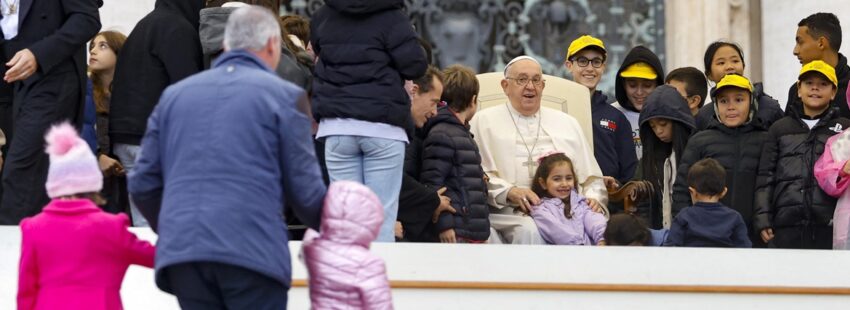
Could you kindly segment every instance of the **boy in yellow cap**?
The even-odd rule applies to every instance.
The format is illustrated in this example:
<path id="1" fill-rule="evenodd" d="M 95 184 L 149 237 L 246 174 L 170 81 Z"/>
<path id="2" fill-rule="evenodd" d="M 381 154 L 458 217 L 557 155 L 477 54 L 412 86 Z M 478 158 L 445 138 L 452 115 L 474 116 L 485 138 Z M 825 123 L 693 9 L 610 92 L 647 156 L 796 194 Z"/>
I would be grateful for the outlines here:
<path id="1" fill-rule="evenodd" d="M 615 84 L 615 93 L 617 102 L 612 105 L 623 113 L 630 122 L 632 129 L 632 136 L 636 154 L 639 160 L 642 156 L 642 146 L 639 133 L 639 116 L 649 94 L 658 86 L 664 83 L 664 72 L 660 60 L 654 53 L 644 46 L 636 46 L 626 55 L 616 77 Z"/>
<path id="2" fill-rule="evenodd" d="M 764 244 L 751 227 L 754 211 L 753 202 L 758 170 L 764 144 L 767 139 L 767 131 L 759 122 L 754 120 L 758 107 L 754 94 L 754 87 L 747 78 L 732 72 L 723 77 L 711 93 L 714 106 L 714 117 L 708 118 L 705 129 L 698 132 L 690 138 L 679 163 L 676 181 L 673 188 L 673 213 L 697 202 L 691 200 L 687 176 L 690 168 L 704 158 L 714 158 L 726 171 L 725 177 L 728 191 L 720 200 L 722 204 L 731 208 L 739 213 L 746 224 L 749 240 L 754 247 L 764 247 Z"/>
<path id="3" fill-rule="evenodd" d="M 624 184 L 630 180 L 634 174 L 638 161 L 634 149 L 631 124 L 622 112 L 608 104 L 608 97 L 600 91 L 596 89 L 600 82 L 606 66 L 607 53 L 602 40 L 588 35 L 584 35 L 572 41 L 569 46 L 564 64 L 567 70 L 571 72 L 572 80 L 588 88 L 591 94 L 591 105 L 594 148 L 594 156 L 602 171 L 603 175 L 617 180 L 620 184 Z"/>
<path id="4" fill-rule="evenodd" d="M 814 164 L 823 152 L 825 143 L 828 138 L 850 127 L 850 119 L 839 116 L 838 108 L 831 107 L 830 102 L 837 94 L 838 84 L 835 69 L 824 61 L 816 60 L 803 65 L 797 84 L 798 94 L 803 107 L 787 110 L 788 115 L 771 125 L 760 162 L 754 226 L 765 242 L 770 241 L 773 246 L 782 248 L 819 249 L 832 249 L 832 231 L 831 224 L 837 199 L 828 195 L 819 187 L 813 174 Z"/>

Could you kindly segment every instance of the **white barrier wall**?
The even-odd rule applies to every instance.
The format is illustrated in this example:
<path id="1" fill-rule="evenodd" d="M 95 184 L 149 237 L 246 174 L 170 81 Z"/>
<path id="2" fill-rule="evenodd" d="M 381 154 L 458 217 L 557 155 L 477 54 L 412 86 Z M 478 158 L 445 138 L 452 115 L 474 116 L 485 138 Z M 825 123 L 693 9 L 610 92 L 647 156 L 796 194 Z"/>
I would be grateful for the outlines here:
<path id="1" fill-rule="evenodd" d="M 553 309 L 570 307 L 576 309 L 719 309 L 846 309 L 850 303 L 850 251 L 737 250 L 729 249 L 602 247 L 408 244 L 374 244 L 374 251 L 386 260 L 389 278 L 393 284 L 394 305 L 398 309 Z M 178 309 L 175 298 L 155 288 L 152 270 L 132 266 L 123 282 L 122 295 L 126 309 Z M 20 236 L 18 227 L 0 225 L 0 261 L 0 309 L 14 309 Z M 309 298 L 303 284 L 306 277 L 304 266 L 296 259 L 300 242 L 290 242 L 293 253 L 293 275 L 296 285 L 289 293 L 289 309 L 309 309 Z M 133 229 L 143 239 L 154 240 L 156 235 L 145 229 Z"/>

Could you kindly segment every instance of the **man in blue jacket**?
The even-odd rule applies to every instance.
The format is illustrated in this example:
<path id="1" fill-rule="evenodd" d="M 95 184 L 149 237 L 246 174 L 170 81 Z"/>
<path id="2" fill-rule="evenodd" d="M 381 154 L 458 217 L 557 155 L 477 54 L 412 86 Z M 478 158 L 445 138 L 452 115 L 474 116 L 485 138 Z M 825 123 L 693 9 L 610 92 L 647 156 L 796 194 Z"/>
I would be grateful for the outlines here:
<path id="1" fill-rule="evenodd" d="M 279 62 L 281 33 L 277 21 L 271 12 L 255 5 L 235 10 L 226 24 L 224 43 L 226 52 L 219 57 L 211 69 L 190 77 L 167 88 L 149 119 L 137 165 L 131 173 L 128 187 L 134 201 L 159 236 L 157 244 L 156 281 L 160 289 L 176 295 L 182 309 L 285 309 L 291 274 L 287 232 L 283 216 L 284 205 L 290 206 L 303 223 L 314 229 L 319 229 L 322 202 L 326 191 L 311 141 L 309 120 L 297 107 L 300 100 L 307 100 L 304 91 L 276 76 L 273 70 Z"/>

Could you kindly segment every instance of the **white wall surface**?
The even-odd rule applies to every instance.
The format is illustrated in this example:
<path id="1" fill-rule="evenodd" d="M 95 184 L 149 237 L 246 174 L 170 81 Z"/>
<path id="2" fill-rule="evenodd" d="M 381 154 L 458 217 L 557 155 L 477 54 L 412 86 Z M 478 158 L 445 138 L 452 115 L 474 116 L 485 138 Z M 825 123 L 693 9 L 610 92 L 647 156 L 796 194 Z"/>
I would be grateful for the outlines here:
<path id="1" fill-rule="evenodd" d="M 797 23 L 804 18 L 814 13 L 821 12 L 831 12 L 837 16 L 841 24 L 843 32 L 843 40 L 840 52 L 845 55 L 850 55 L 850 1 L 844 0 L 824 0 L 810 1 L 788 0 L 762 0 L 762 9 L 763 79 L 766 92 L 778 100 L 783 107 L 787 102 L 788 90 L 791 84 L 796 81 L 801 65 L 793 53 Z"/>
<path id="2" fill-rule="evenodd" d="M 756 249 L 727 249 L 608 247 L 414 244 L 373 244 L 373 251 L 385 259 L 390 281 L 442 281 L 518 283 L 673 285 L 703 285 L 726 286 L 838 288 L 850 289 L 850 251 L 811 251 Z M 820 295 L 628 292 L 529 290 L 393 289 L 394 306 L 398 309 L 710 309 L 846 309 L 850 302 L 850 295 Z M 178 309 L 176 298 L 155 288 L 152 270 L 135 266 L 128 271 L 121 289 L 125 309 Z M 14 309 L 20 244 L 20 229 L 16 226 L 0 226 L 0 291 L 0 309 Z M 309 309 L 308 289 L 299 287 L 289 291 L 289 309 Z M 293 279 L 306 279 L 305 267 L 297 258 L 300 242 L 291 242 Z M 133 228 L 134 232 L 143 239 L 154 241 L 157 237 L 148 229 Z"/>
<path id="3" fill-rule="evenodd" d="M 138 21 L 155 8 L 154 7 L 155 0 L 104 0 L 104 4 L 100 9 L 100 13 L 102 30 L 116 30 L 128 35 Z"/>

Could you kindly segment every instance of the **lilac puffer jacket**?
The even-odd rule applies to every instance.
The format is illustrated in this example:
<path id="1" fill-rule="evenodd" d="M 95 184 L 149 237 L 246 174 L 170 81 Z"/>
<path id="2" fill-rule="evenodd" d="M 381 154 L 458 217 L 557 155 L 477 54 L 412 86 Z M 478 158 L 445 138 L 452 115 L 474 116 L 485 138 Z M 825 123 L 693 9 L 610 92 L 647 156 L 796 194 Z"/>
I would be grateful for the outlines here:
<path id="1" fill-rule="evenodd" d="M 383 207 L 374 193 L 365 186 L 355 182 L 339 181 L 331 184 L 326 195 L 321 224 L 321 234 L 311 230 L 305 235 L 302 252 L 309 275 L 310 296 L 313 309 L 392 309 L 392 297 L 383 260 L 369 251 L 370 243 L 377 237 L 383 218 Z"/>

